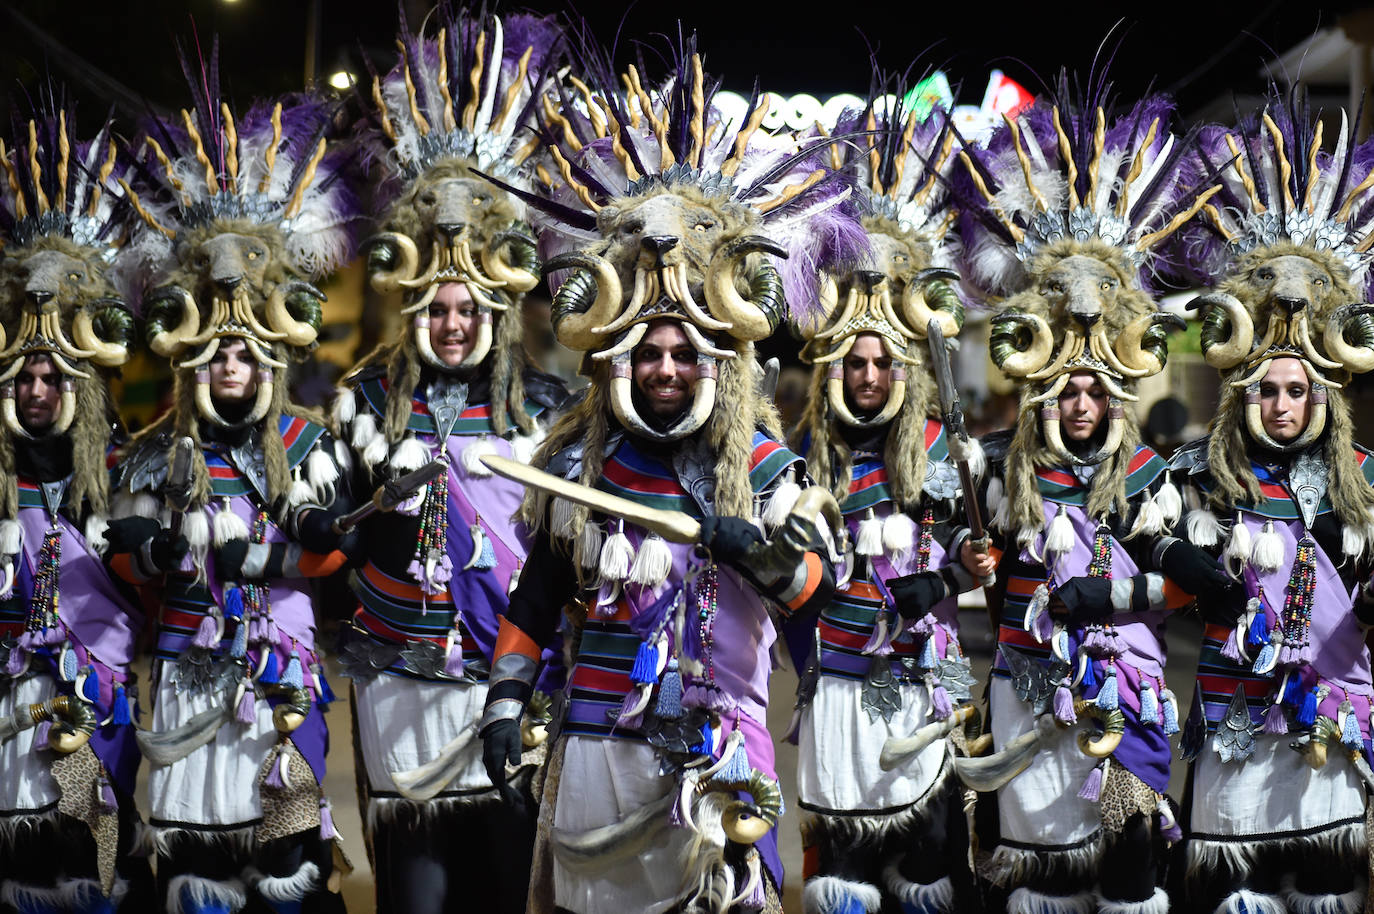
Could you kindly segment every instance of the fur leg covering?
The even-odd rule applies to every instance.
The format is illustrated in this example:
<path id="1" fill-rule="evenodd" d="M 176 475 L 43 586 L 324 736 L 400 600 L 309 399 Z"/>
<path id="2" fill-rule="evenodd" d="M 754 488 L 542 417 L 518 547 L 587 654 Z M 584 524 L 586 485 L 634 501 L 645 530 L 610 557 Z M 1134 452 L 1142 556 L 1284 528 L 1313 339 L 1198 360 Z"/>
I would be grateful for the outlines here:
<path id="1" fill-rule="evenodd" d="M 268 876 L 253 872 L 249 877 L 253 887 L 261 897 L 274 905 L 286 902 L 299 902 L 318 886 L 320 873 L 316 863 L 305 861 L 294 874 L 278 877 Z"/>
<path id="2" fill-rule="evenodd" d="M 829 876 L 818 876 L 807 880 L 803 890 L 803 911 L 807 914 L 877 914 L 882 904 L 881 892 L 877 887 L 867 883 L 856 882 Z"/>
<path id="3" fill-rule="evenodd" d="M 1102 897 L 1100 888 L 1097 904 L 1097 914 L 1168 914 L 1170 902 L 1167 892 L 1162 888 L 1156 887 L 1152 896 L 1142 901 L 1119 901 Z"/>
<path id="4" fill-rule="evenodd" d="M 191 875 L 183 875 L 172 879 L 168 886 L 167 909 L 169 914 L 232 914 L 241 910 L 247 903 L 244 884 L 238 880 L 222 882 Z"/>
<path id="5" fill-rule="evenodd" d="M 109 898 L 104 895 L 100 883 L 92 879 L 74 879 L 63 882 L 62 889 L 67 906 L 64 910 L 86 914 L 113 914 L 119 907 L 128 890 L 127 880 L 116 879 Z"/>
<path id="6" fill-rule="evenodd" d="M 1313 895 L 1299 891 L 1296 887 L 1296 879 L 1291 873 L 1284 877 L 1282 888 L 1283 899 L 1292 914 L 1358 914 L 1364 909 L 1365 889 L 1363 880 L 1359 880 L 1350 891 L 1342 894 L 1329 894 Z"/>
<path id="7" fill-rule="evenodd" d="M 57 887 L 42 887 L 25 885 L 8 879 L 0 888 L 0 902 L 22 914 L 61 914 L 68 909 L 62 888 Z"/>
<path id="8" fill-rule="evenodd" d="M 1287 909 L 1283 901 L 1276 896 L 1242 889 L 1227 896 L 1215 910 L 1213 914 L 1287 914 Z"/>
<path id="9" fill-rule="evenodd" d="M 930 884 L 921 884 L 910 881 L 903 877 L 895 862 L 884 869 L 884 880 L 888 891 L 901 903 L 903 914 L 954 914 L 954 892 L 952 882 L 947 875 Z"/>
<path id="10" fill-rule="evenodd" d="M 1028 888 L 1023 887 L 1015 889 L 1008 897 L 1006 910 L 1008 914 L 1095 914 L 1096 900 L 1093 893 L 1088 892 L 1064 896 L 1043 894 Z"/>

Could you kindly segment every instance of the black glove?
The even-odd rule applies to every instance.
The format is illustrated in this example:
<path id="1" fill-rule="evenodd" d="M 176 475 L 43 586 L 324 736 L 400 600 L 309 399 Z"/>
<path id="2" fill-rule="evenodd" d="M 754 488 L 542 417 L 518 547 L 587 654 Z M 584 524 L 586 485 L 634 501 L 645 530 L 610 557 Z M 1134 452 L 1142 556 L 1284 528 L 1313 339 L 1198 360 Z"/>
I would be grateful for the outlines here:
<path id="1" fill-rule="evenodd" d="M 703 518 L 700 531 L 701 543 L 708 550 L 716 561 L 731 563 L 737 562 L 751 546 L 765 541 L 763 535 L 753 523 L 746 519 L 730 516 L 713 516 Z"/>
<path id="2" fill-rule="evenodd" d="M 1064 618 L 1076 623 L 1087 622 L 1111 616 L 1115 612 L 1111 603 L 1112 581 L 1106 578 L 1081 576 L 1070 579 L 1053 592 L 1049 608 L 1053 617 Z"/>
<path id="3" fill-rule="evenodd" d="M 162 530 L 160 523 L 152 518 L 133 516 L 108 521 L 105 538 L 109 546 L 109 555 L 132 553 L 144 543 L 154 539 Z"/>
<path id="4" fill-rule="evenodd" d="M 896 609 L 905 619 L 916 619 L 923 617 L 936 604 L 950 595 L 950 589 L 943 575 L 938 572 L 926 571 L 889 579 L 886 584 L 896 604 Z"/>
<path id="5" fill-rule="evenodd" d="M 480 734 L 483 741 L 483 763 L 489 778 L 507 804 L 517 811 L 524 811 L 525 800 L 518 790 L 506 782 L 506 764 L 517 765 L 522 757 L 523 745 L 519 721 L 505 718 L 493 721 Z"/>
<path id="6" fill-rule="evenodd" d="M 1199 598 L 1199 602 L 1228 601 L 1235 596 L 1234 591 L 1240 586 L 1214 557 L 1194 544 L 1183 540 L 1176 540 L 1166 547 L 1158 562 L 1160 570 L 1186 592 Z"/>
<path id="7" fill-rule="evenodd" d="M 159 528 L 158 532 L 153 536 L 149 545 L 148 558 L 157 571 L 166 572 L 179 568 L 183 559 L 189 550 L 189 543 L 185 537 Z"/>
<path id="8" fill-rule="evenodd" d="M 238 579 L 241 575 L 249 544 L 246 540 L 234 539 L 227 542 L 214 550 L 214 564 L 216 576 L 220 582 L 228 582 Z"/>
<path id="9" fill-rule="evenodd" d="M 328 553 L 339 548 L 343 536 L 333 529 L 333 524 L 339 515 L 327 509 L 320 508 L 303 511 L 297 522 L 298 542 L 307 550 L 318 553 Z"/>

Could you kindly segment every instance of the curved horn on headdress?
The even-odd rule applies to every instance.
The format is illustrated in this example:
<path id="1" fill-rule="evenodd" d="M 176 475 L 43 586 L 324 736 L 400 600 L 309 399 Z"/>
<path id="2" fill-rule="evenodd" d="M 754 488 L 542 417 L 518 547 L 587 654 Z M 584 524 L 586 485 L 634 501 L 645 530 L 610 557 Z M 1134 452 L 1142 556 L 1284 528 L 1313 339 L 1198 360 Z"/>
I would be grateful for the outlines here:
<path id="1" fill-rule="evenodd" d="M 1325 349 L 1328 355 L 1348 371 L 1355 373 L 1362 373 L 1374 368 L 1374 334 L 1367 316 L 1374 313 L 1374 305 L 1366 303 L 1355 303 L 1340 307 L 1329 318 L 1323 339 Z M 1347 340 L 1347 333 L 1353 329 L 1359 342 L 1353 344 Z"/>
<path id="2" fill-rule="evenodd" d="M 1037 315 L 1016 311 L 1009 311 L 998 315 L 991 320 L 989 347 L 990 354 L 995 364 L 1009 377 L 1025 377 L 1044 367 L 1050 360 L 1054 339 L 1048 324 Z M 1029 330 L 1030 340 L 1022 346 L 1020 339 L 1023 330 Z"/>
<path id="3" fill-rule="evenodd" d="M 911 336 L 924 339 L 931 319 L 939 320 L 941 329 L 947 339 L 953 339 L 960 331 L 964 321 L 964 308 L 948 282 L 958 281 L 959 277 L 955 271 L 943 268 L 929 268 L 920 271 L 907 282 L 901 300 L 901 316 Z"/>
<path id="4" fill-rule="evenodd" d="M 263 313 L 272 331 L 285 335 L 281 339 L 289 345 L 300 347 L 308 346 L 317 339 L 322 317 L 320 304 L 327 301 L 325 294 L 309 283 L 298 280 L 290 280 L 277 285 L 268 299 Z M 288 297 L 305 299 L 304 312 L 305 320 L 300 320 L 293 316 L 287 303 Z"/>
<path id="5" fill-rule="evenodd" d="M 575 272 L 562 283 L 554 296 L 552 307 L 552 324 L 556 338 L 568 348 L 584 352 L 599 348 L 602 337 L 593 330 L 611 323 L 621 306 L 622 288 L 619 277 L 611 263 L 598 255 L 582 252 L 571 252 L 554 257 L 544 264 L 544 275 L 560 269 L 575 268 Z"/>
<path id="6" fill-rule="evenodd" d="M 168 358 L 175 356 L 186 342 L 198 332 L 200 321 L 200 315 L 194 298 L 190 292 L 178 286 L 168 286 L 154 292 L 150 301 L 145 333 L 149 348 L 157 355 Z M 174 319 L 178 322 L 169 330 L 168 326 Z"/>
<path id="7" fill-rule="evenodd" d="M 1181 330 L 1186 328 L 1186 322 L 1181 316 L 1166 312 L 1156 312 L 1141 317 L 1127 325 L 1109 347 L 1104 347 L 1104 353 L 1114 355 L 1117 362 L 1113 367 L 1131 377 L 1147 377 L 1155 375 L 1164 368 L 1167 351 L 1163 344 L 1164 337 L 1170 327 Z"/>
<path id="8" fill-rule="evenodd" d="M 1058 402 L 1048 400 L 1041 405 L 1040 412 L 1042 433 L 1046 446 L 1055 456 L 1069 464 L 1081 466 L 1095 465 L 1115 453 L 1120 447 L 1124 437 L 1125 423 L 1125 411 L 1121 400 L 1115 396 L 1111 396 L 1108 402 L 1107 420 L 1108 424 L 1106 436 L 1103 445 L 1091 455 L 1081 456 L 1068 449 L 1063 442 Z"/>
<path id="9" fill-rule="evenodd" d="M 1213 367 L 1224 370 L 1236 366 L 1251 353 L 1254 340 L 1254 323 L 1247 309 L 1234 295 L 1219 291 L 1213 291 L 1193 299 L 1185 306 L 1185 310 L 1207 309 L 1204 314 L 1200 337 L 1205 360 Z M 1230 329 L 1228 334 L 1226 329 L 1228 322 Z"/>
<path id="10" fill-rule="evenodd" d="M 494 280 L 505 283 L 506 288 L 517 293 L 529 292 L 539 281 L 537 252 L 535 240 L 522 232 L 509 230 L 497 234 L 481 251 L 480 256 L 483 270 L 487 276 Z M 515 255 L 513 262 L 507 262 L 500 254 L 501 248 L 509 247 Z"/>
<path id="11" fill-rule="evenodd" d="M 274 376 L 271 367 L 260 365 L 258 371 L 258 379 L 257 392 L 253 408 L 240 422 L 232 423 L 220 416 L 214 405 L 210 389 L 210 373 L 208 369 L 201 368 L 196 370 L 194 400 L 197 409 L 201 416 L 217 425 L 228 428 L 240 428 L 250 426 L 264 418 L 270 408 L 274 392 Z"/>
<path id="12" fill-rule="evenodd" d="M 1345 367 L 1342 362 L 1330 359 L 1320 352 L 1313 341 L 1306 313 L 1301 312 L 1290 319 L 1289 325 L 1290 341 L 1299 348 L 1314 365 L 1326 370 L 1337 370 Z M 1360 319 L 1359 323 L 1364 326 L 1357 326 L 1356 332 L 1365 334 L 1366 339 L 1374 340 L 1374 331 L 1371 331 L 1369 320 Z"/>
<path id="13" fill-rule="evenodd" d="M 827 371 L 826 391 L 829 404 L 841 422 L 854 427 L 879 427 L 891 422 L 903 405 L 907 386 L 906 368 L 902 363 L 894 363 L 891 367 L 891 383 L 887 400 L 880 411 L 869 419 L 860 419 L 854 415 L 845 401 L 843 381 L 843 367 L 841 361 L 832 361 Z"/>
<path id="14" fill-rule="evenodd" d="M 422 310 L 414 315 L 413 326 L 414 341 L 422 360 L 432 367 L 445 371 L 452 371 L 459 368 L 466 368 L 480 364 L 490 351 L 493 335 L 492 325 L 493 319 L 490 309 L 483 307 L 479 309 L 474 346 L 456 367 L 449 365 L 439 358 L 433 349 L 430 334 L 431 321 L 428 312 Z"/>
<path id="15" fill-rule="evenodd" d="M 844 330 L 859 308 L 860 295 L 857 284 L 851 284 L 845 299 L 844 309 L 834 321 L 829 320 L 834 315 L 838 302 L 838 288 L 833 278 L 827 274 L 825 282 L 822 287 L 822 294 L 828 293 L 831 304 L 827 309 L 822 324 L 828 322 L 829 326 L 815 333 L 813 338 L 817 340 L 829 339 Z"/>
<path id="16" fill-rule="evenodd" d="M 76 400 L 75 383 L 73 379 L 64 376 L 61 383 L 61 389 L 58 408 L 53 424 L 46 432 L 46 434 L 57 436 L 63 435 L 68 431 L 75 416 L 76 406 Z"/>
<path id="17" fill-rule="evenodd" d="M 0 385 L 0 419 L 8 430 L 13 434 L 26 439 L 31 439 L 35 437 L 23 426 L 18 417 L 16 402 L 16 392 L 14 383 L 9 380 Z"/>
<path id="18" fill-rule="evenodd" d="M 379 293 L 393 292 L 401 288 L 401 282 L 414 278 L 419 266 L 419 254 L 415 242 L 406 235 L 395 232 L 386 232 L 374 236 L 365 241 L 363 247 L 369 251 L 367 264 L 372 288 Z"/>
<path id="19" fill-rule="evenodd" d="M 1125 718 L 1120 710 L 1105 710 L 1099 707 L 1093 702 L 1081 699 L 1075 702 L 1074 710 L 1079 719 L 1086 718 L 1094 720 L 1102 726 L 1101 734 L 1094 734 L 1085 730 L 1079 733 L 1077 740 L 1080 750 L 1090 757 L 1097 758 L 1106 758 L 1116 750 L 1123 738 L 1125 726 Z"/>
<path id="20" fill-rule="evenodd" d="M 119 367 L 127 361 L 133 329 L 133 317 L 122 304 L 111 299 L 94 302 L 91 307 L 83 307 L 73 316 L 72 327 L 73 342 L 80 348 L 92 352 L 90 360 L 100 367 L 109 368 Z M 114 339 L 108 341 L 95 331 L 95 305 L 101 305 L 98 315 L 104 328 L 113 332 Z"/>
<path id="21" fill-rule="evenodd" d="M 715 318 L 730 323 L 730 333 L 738 339 L 753 341 L 765 338 L 773 332 L 786 309 L 780 276 L 772 264 L 764 262 L 750 280 L 750 298 L 745 298 L 735 289 L 735 270 L 739 261 L 751 253 L 762 252 L 785 258 L 786 250 L 764 236 L 746 236 L 724 245 L 712 258 L 704 285 L 704 293 L 708 309 Z"/>
<path id="22" fill-rule="evenodd" d="M 715 405 L 715 395 L 717 387 L 717 361 L 708 355 L 698 353 L 697 368 L 697 380 L 693 389 L 692 407 L 675 424 L 666 430 L 657 430 L 648 425 L 638 414 L 633 402 L 632 366 L 630 351 L 619 353 L 613 360 L 611 372 L 611 409 L 622 425 L 640 435 L 653 440 L 668 441 L 678 440 L 700 429 L 708 420 Z"/>
<path id="23" fill-rule="evenodd" d="M 175 368 L 179 369 L 198 368 L 209 363 L 218 351 L 221 339 L 217 337 L 210 340 L 201 351 L 191 358 L 178 363 Z"/>

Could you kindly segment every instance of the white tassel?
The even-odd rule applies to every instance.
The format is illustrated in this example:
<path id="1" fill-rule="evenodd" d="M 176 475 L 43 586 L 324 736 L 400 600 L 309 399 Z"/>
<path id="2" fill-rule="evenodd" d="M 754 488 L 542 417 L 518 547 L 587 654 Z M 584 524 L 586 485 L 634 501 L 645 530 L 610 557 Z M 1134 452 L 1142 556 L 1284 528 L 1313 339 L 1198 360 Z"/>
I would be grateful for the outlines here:
<path id="1" fill-rule="evenodd" d="M 550 531 L 553 536 L 568 539 L 572 539 L 574 504 L 565 499 L 554 497 L 550 512 Z M 589 527 L 594 525 L 587 523 L 583 528 Z"/>
<path id="2" fill-rule="evenodd" d="M 634 548 L 623 531 L 623 520 L 614 534 L 608 537 L 601 548 L 599 562 L 599 572 L 603 579 L 610 581 L 624 581 L 628 576 L 631 563 L 634 557 Z"/>
<path id="3" fill-rule="evenodd" d="M 888 556 L 895 558 L 906 555 L 915 545 L 917 524 L 904 512 L 896 510 L 883 520 L 882 531 L 883 546 Z"/>
<path id="4" fill-rule="evenodd" d="M 214 515 L 213 526 L 213 546 L 218 549 L 234 540 L 248 540 L 249 532 L 246 522 L 232 511 L 230 500 L 226 498 L 222 500 L 221 509 Z"/>
<path id="5" fill-rule="evenodd" d="M 353 466 L 352 453 L 345 442 L 336 438 L 333 445 L 335 461 L 339 468 L 345 473 L 350 472 Z"/>
<path id="6" fill-rule="evenodd" d="M 380 434 L 375 434 L 372 438 L 361 450 L 360 457 L 365 467 L 371 470 L 382 464 L 387 458 L 388 452 L 386 439 Z"/>
<path id="7" fill-rule="evenodd" d="M 109 544 L 106 538 L 106 532 L 108 528 L 108 521 L 102 516 L 93 513 L 88 519 L 85 526 L 84 535 L 87 546 L 94 554 L 103 557 L 109 549 Z"/>
<path id="8" fill-rule="evenodd" d="M 480 478 L 492 477 L 492 471 L 481 461 L 482 457 L 496 454 L 497 450 L 487 435 L 482 435 L 465 447 L 461 454 L 461 461 L 465 471 L 470 476 Z"/>
<path id="9" fill-rule="evenodd" d="M 991 527 L 1001 530 L 1005 530 L 1009 523 L 1009 505 L 1005 495 L 1005 487 L 1001 478 L 994 476 L 989 481 L 986 494 L 987 506 L 992 518 L 988 522 Z"/>
<path id="10" fill-rule="evenodd" d="M 1231 529 L 1231 534 L 1224 553 L 1225 559 L 1233 559 L 1243 566 L 1250 558 L 1252 539 L 1250 532 L 1243 522 L 1240 512 L 1237 512 L 1236 517 Z"/>
<path id="11" fill-rule="evenodd" d="M 305 463 L 305 476 L 321 504 L 330 504 L 334 501 L 335 486 L 340 474 L 335 462 L 325 450 L 317 447 L 310 454 Z"/>
<path id="12" fill-rule="evenodd" d="M 315 497 L 315 490 L 301 477 L 300 466 L 293 469 L 293 480 L 288 490 L 286 500 L 288 505 L 292 507 L 314 502 Z"/>
<path id="13" fill-rule="evenodd" d="M 882 555 L 883 542 L 882 544 L 883 525 L 870 508 L 859 524 L 857 541 L 855 550 L 857 554 L 867 556 Z"/>
<path id="14" fill-rule="evenodd" d="M 656 587 L 665 581 L 672 568 L 672 553 L 666 542 L 656 534 L 651 534 L 640 545 L 629 571 L 629 579 L 631 583 L 652 587 Z"/>
<path id="15" fill-rule="evenodd" d="M 580 566 L 589 570 L 597 569 L 602 548 L 604 535 L 600 525 L 589 520 L 583 524 L 577 549 Z M 571 529 L 571 527 L 564 527 L 563 529 Z"/>
<path id="16" fill-rule="evenodd" d="M 337 425 L 340 429 L 354 420 L 357 410 L 355 393 L 348 388 L 340 391 L 334 402 L 333 412 Z"/>
<path id="17" fill-rule="evenodd" d="M 767 527 L 775 528 L 783 524 L 791 510 L 800 496 L 802 490 L 792 477 L 777 487 L 767 501 L 762 516 L 762 520 Z"/>
<path id="18" fill-rule="evenodd" d="M 1280 536 L 1275 532 L 1272 520 L 1267 520 L 1259 534 L 1254 537 L 1253 543 L 1250 553 L 1250 562 L 1260 572 L 1272 572 L 1277 570 L 1282 563 L 1284 556 L 1283 542 Z"/>
<path id="19" fill-rule="evenodd" d="M 1166 480 L 1155 495 L 1153 500 L 1162 513 L 1164 524 L 1169 527 L 1173 527 L 1181 519 L 1183 507 L 1182 498 L 1178 490 L 1171 481 Z"/>
<path id="20" fill-rule="evenodd" d="M 1154 498 L 1142 499 L 1137 511 L 1136 521 L 1128 534 L 1128 538 L 1140 535 L 1156 535 L 1164 530 L 1164 513 Z"/>
<path id="21" fill-rule="evenodd" d="M 1220 541 L 1222 529 L 1219 519 L 1207 508 L 1197 508 L 1188 512 L 1185 524 L 1186 526 L 1187 539 L 1195 545 L 1204 547 L 1217 545 Z"/>
<path id="22" fill-rule="evenodd" d="M 378 434 L 378 430 L 375 418 L 371 413 L 364 413 L 356 418 L 352 425 L 350 442 L 355 450 L 361 451 L 368 447 Z"/>
<path id="23" fill-rule="evenodd" d="M 210 544 L 210 524 L 206 512 L 202 510 L 190 510 L 185 513 L 182 524 L 182 533 L 191 549 L 203 554 Z"/>
<path id="24" fill-rule="evenodd" d="M 968 463 L 970 472 L 975 480 L 981 480 L 985 473 L 987 468 L 986 456 L 979 440 L 975 438 L 970 438 L 968 450 Z"/>
<path id="25" fill-rule="evenodd" d="M 1045 555 L 1047 559 L 1052 555 L 1065 555 L 1072 549 L 1074 542 L 1074 533 L 1072 523 L 1063 505 L 1058 505 L 1055 516 L 1047 528 L 1045 543 Z"/>
<path id="26" fill-rule="evenodd" d="M 18 520 L 6 520 L 0 521 L 0 556 L 10 556 L 17 555 L 22 548 L 23 536 L 23 530 Z"/>
<path id="27" fill-rule="evenodd" d="M 415 437 L 407 435 L 394 449 L 391 454 L 390 465 L 392 469 L 401 473 L 410 473 L 429 463 L 431 455 L 429 449 Z"/>
<path id="28" fill-rule="evenodd" d="M 512 453 L 512 458 L 521 463 L 528 464 L 531 460 L 538 444 L 537 440 L 534 436 L 520 435 L 515 435 L 510 442 Z"/>
<path id="29" fill-rule="evenodd" d="M 162 506 L 160 502 L 151 492 L 143 491 L 137 494 L 133 500 L 131 516 L 136 516 L 157 519 Z"/>

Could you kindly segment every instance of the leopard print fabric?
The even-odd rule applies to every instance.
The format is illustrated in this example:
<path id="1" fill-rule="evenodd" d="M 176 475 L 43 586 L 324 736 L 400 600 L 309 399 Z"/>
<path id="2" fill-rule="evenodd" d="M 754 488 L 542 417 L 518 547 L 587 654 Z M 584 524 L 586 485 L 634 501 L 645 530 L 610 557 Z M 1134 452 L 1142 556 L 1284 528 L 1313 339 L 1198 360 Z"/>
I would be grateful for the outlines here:
<path id="1" fill-rule="evenodd" d="M 263 811 L 263 820 L 256 830 L 256 839 L 259 844 L 312 829 L 317 829 L 321 826 L 320 803 L 322 792 L 312 769 L 290 741 L 283 737 L 276 748 L 269 754 L 259 772 L 257 780 Z M 268 786 L 266 782 L 279 753 L 287 775 L 282 779 L 289 785 L 283 788 Z"/>
<path id="2" fill-rule="evenodd" d="M 58 803 L 59 812 L 84 823 L 89 827 L 95 840 L 97 869 L 103 893 L 108 897 L 113 890 L 116 877 L 115 869 L 118 838 L 118 814 L 113 811 L 106 811 L 99 801 L 98 783 L 103 767 L 88 743 L 74 752 L 57 758 L 52 764 L 51 771 L 60 788 L 62 795 Z"/>
<path id="3" fill-rule="evenodd" d="M 1135 812 L 1140 812 L 1148 818 L 1156 813 L 1159 807 L 1160 796 L 1142 781 L 1119 764 L 1113 764 L 1108 769 L 1101 793 L 1101 808 L 1103 828 L 1110 833 L 1120 833 L 1124 828 L 1126 822 Z"/>

